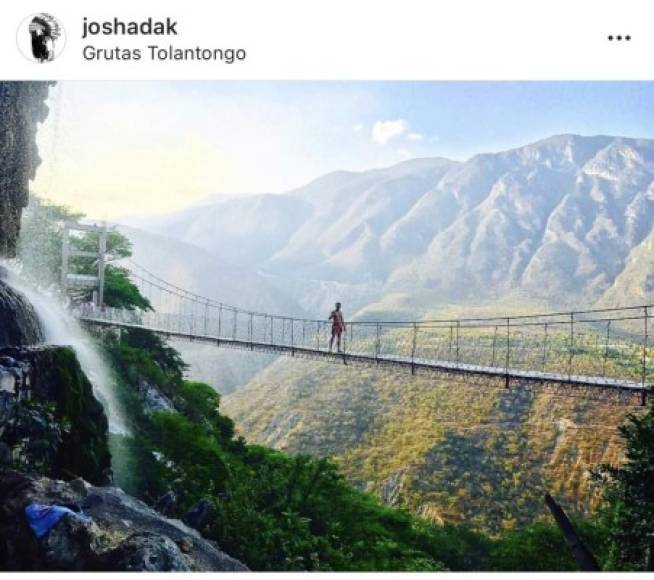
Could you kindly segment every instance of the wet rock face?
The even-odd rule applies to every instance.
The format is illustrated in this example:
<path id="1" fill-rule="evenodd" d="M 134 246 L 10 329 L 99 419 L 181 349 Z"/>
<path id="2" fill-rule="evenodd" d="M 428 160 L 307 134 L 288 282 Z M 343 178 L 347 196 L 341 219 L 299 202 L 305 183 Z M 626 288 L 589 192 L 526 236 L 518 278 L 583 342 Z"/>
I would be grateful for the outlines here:
<path id="1" fill-rule="evenodd" d="M 178 520 L 170 520 L 159 514 L 142 502 L 113 487 L 94 487 L 80 479 L 68 483 L 42 477 L 38 478 L 15 472 L 0 473 L 0 569 L 18 571 L 52 570 L 103 571 L 247 571 L 245 566 L 219 550 L 217 546 Z M 37 540 L 28 525 L 24 513 L 25 506 L 31 503 L 65 505 L 76 511 L 82 511 L 92 519 L 85 522 L 73 516 L 65 516 L 42 539 Z"/>
<path id="2" fill-rule="evenodd" d="M 163 394 L 156 384 L 151 382 L 146 379 L 142 379 L 139 385 L 138 392 L 143 404 L 144 411 L 147 415 L 151 415 L 156 412 L 175 412 L 175 407 L 171 400 Z"/>
<path id="3" fill-rule="evenodd" d="M 182 519 L 186 524 L 195 529 L 199 530 L 212 519 L 215 513 L 215 506 L 209 499 L 201 499 L 192 506 Z"/>
<path id="4" fill-rule="evenodd" d="M 110 455 L 107 442 L 108 422 L 102 406 L 94 397 L 92 386 L 79 365 L 74 352 L 69 347 L 44 346 L 40 347 L 12 347 L 0 348 L 0 467 L 12 467 L 69 479 L 80 476 L 94 483 L 108 483 L 108 473 L 110 466 Z"/>
<path id="5" fill-rule="evenodd" d="M 15 257 L 22 211 L 28 201 L 28 183 L 34 176 L 40 162 L 36 142 L 37 124 L 46 118 L 48 109 L 44 102 L 48 95 L 48 88 L 51 83 L 43 82 L 0 82 L 0 257 Z"/>
<path id="6" fill-rule="evenodd" d="M 73 517 L 64 517 L 39 543 L 37 540 L 36 549 L 37 553 L 43 557 L 43 561 L 47 569 L 61 571 L 85 571 L 85 563 L 94 562 L 98 556 L 99 544 L 97 537 L 99 531 L 96 525 L 91 521 L 86 521 Z"/>
<path id="7" fill-rule="evenodd" d="M 20 293 L 10 287 L 2 281 L 2 271 L 0 271 L 0 348 L 8 346 L 19 346 L 34 345 L 43 342 L 43 334 L 37 317 L 33 307 Z"/>

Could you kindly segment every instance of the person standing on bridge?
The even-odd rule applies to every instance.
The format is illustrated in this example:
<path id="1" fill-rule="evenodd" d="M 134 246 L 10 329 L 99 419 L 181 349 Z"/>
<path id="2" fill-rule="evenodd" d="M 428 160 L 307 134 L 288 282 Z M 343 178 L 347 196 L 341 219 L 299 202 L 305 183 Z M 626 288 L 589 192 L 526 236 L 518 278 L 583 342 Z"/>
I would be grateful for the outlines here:
<path id="1" fill-rule="evenodd" d="M 341 303 L 337 302 L 335 305 L 335 310 L 332 311 L 328 319 L 332 321 L 332 328 L 331 337 L 329 345 L 329 351 L 332 351 L 334 339 L 337 338 L 337 352 L 341 352 L 341 334 L 345 331 L 346 327 L 341 309 Z"/>

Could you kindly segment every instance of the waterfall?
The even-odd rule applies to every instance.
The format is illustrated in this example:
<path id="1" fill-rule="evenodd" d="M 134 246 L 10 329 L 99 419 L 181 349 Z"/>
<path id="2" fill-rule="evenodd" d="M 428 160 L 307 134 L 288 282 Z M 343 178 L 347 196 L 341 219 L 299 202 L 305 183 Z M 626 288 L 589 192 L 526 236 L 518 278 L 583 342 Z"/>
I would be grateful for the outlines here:
<path id="1" fill-rule="evenodd" d="M 45 345 L 46 344 L 72 347 L 84 372 L 92 384 L 95 396 L 102 404 L 108 419 L 110 432 L 125 435 L 129 434 L 121 407 L 117 398 L 115 381 L 110 370 L 98 351 L 91 338 L 81 327 L 78 322 L 63 306 L 58 298 L 52 293 L 34 287 L 21 279 L 13 265 L 4 263 L 7 273 L 3 280 L 7 285 L 23 295 L 31 304 L 41 325 Z"/>

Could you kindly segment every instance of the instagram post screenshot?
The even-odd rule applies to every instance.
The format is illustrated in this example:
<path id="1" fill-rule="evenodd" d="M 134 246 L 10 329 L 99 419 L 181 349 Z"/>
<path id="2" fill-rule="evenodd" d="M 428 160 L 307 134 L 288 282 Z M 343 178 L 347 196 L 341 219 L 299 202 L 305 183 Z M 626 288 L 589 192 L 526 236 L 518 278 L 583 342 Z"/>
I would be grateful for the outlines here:
<path id="1" fill-rule="evenodd" d="M 30 0 L 2 4 L 0 23 L 0 572 L 45 578 L 54 573 L 304 574 L 445 575 L 654 573 L 654 111 L 654 4 L 647 1 L 425 0 L 140 0 Z"/>

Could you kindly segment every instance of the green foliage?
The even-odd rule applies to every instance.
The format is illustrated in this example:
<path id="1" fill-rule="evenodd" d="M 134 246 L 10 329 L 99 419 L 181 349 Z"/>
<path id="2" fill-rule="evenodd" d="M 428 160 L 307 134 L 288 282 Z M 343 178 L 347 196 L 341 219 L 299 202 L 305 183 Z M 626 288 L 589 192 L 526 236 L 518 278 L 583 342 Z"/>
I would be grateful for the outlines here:
<path id="1" fill-rule="evenodd" d="M 105 270 L 104 302 L 107 306 L 131 310 L 139 309 L 142 310 L 153 310 L 149 300 L 141 295 L 138 288 L 129 278 L 129 274 L 128 269 L 112 265 L 108 265 Z"/>
<path id="2" fill-rule="evenodd" d="M 205 496 L 214 497 L 225 489 L 228 473 L 227 465 L 223 450 L 214 435 L 201 425 L 178 413 L 166 413 L 160 412 L 153 415 L 149 432 L 149 442 L 153 450 L 158 453 L 156 473 L 164 486 L 175 490 L 180 498 L 180 509 L 187 509 L 199 499 Z"/>
<path id="3" fill-rule="evenodd" d="M 216 391 L 209 385 L 199 382 L 183 381 L 178 385 L 179 406 L 183 413 L 193 421 L 205 423 L 218 435 L 220 439 L 226 442 L 230 441 L 234 435 L 234 424 L 232 420 L 218 412 L 220 397 Z"/>
<path id="4" fill-rule="evenodd" d="M 421 519 L 415 519 L 416 525 L 424 532 L 416 537 L 416 546 L 424 551 L 429 551 L 449 569 L 456 571 L 479 571 L 491 569 L 490 552 L 494 542 L 489 536 L 465 524 L 436 526 L 431 523 Z"/>
<path id="5" fill-rule="evenodd" d="M 114 230 L 107 231 L 107 253 L 109 259 L 129 258 L 132 254 L 132 245 L 129 239 L 120 233 Z M 96 251 L 99 246 L 99 232 L 89 232 L 76 241 L 76 247 L 83 251 Z"/>
<path id="6" fill-rule="evenodd" d="M 227 483 L 226 493 L 217 504 L 218 513 L 207 532 L 232 554 L 242 559 L 255 569 L 264 570 L 435 570 L 444 568 L 431 551 L 437 547 L 416 524 L 416 520 L 406 512 L 385 507 L 371 496 L 357 490 L 347 483 L 334 464 L 326 459 L 313 459 L 306 456 L 291 457 L 259 446 L 245 446 L 231 452 L 232 475 Z M 425 551 L 415 548 L 418 538 L 422 538 Z M 230 442 L 221 435 L 224 444 Z"/>
<path id="7" fill-rule="evenodd" d="M 605 489 L 605 505 L 602 511 L 603 519 L 610 532 L 607 567 L 616 570 L 652 570 L 654 566 L 654 401 L 647 413 L 641 416 L 632 415 L 620 429 L 620 433 L 625 443 L 626 451 L 626 462 L 620 467 L 602 466 L 595 474 L 595 478 Z"/>
<path id="8" fill-rule="evenodd" d="M 499 571 L 578 571 L 579 568 L 572 556 L 570 549 L 566 544 L 562 533 L 554 523 L 536 522 L 524 528 L 507 532 L 496 542 L 491 551 L 490 558 L 493 569 Z M 576 521 L 574 525 L 576 530 L 588 548 L 597 556 L 602 556 L 606 537 L 606 532 L 600 525 L 589 522 Z"/>
<path id="9" fill-rule="evenodd" d="M 183 412 L 193 420 L 209 420 L 215 418 L 219 404 L 220 398 L 219 394 L 210 386 L 204 383 L 198 382 L 185 381 L 178 387 L 178 392 L 183 402 Z"/>
<path id="10" fill-rule="evenodd" d="M 56 464 L 59 471 L 65 478 L 76 474 L 93 483 L 102 483 L 105 477 L 104 470 L 110 466 L 110 457 L 106 436 L 108 429 L 107 420 L 101 405 L 94 396 L 91 384 L 83 372 L 72 349 L 61 347 L 53 351 L 53 371 L 58 374 L 57 382 L 67 387 L 59 390 L 55 410 L 56 417 L 59 421 L 68 426 L 63 433 L 63 441 L 60 447 Z"/>
<path id="11" fill-rule="evenodd" d="M 174 396 L 181 384 L 184 371 L 186 367 L 178 352 L 167 345 L 163 339 L 148 331 L 139 329 L 122 330 L 120 336 L 113 334 L 106 334 L 104 338 L 104 347 L 112 362 L 114 368 L 123 381 L 132 386 L 138 388 L 142 379 L 147 379 L 158 385 L 167 396 Z"/>
<path id="12" fill-rule="evenodd" d="M 217 504 L 218 513 L 206 532 L 229 552 L 257 570 L 438 570 L 444 567 L 437 558 L 438 546 L 430 540 L 426 529 L 419 526 L 417 520 L 406 512 L 382 506 L 375 498 L 357 490 L 347 483 L 334 464 L 326 459 L 313 459 L 306 456 L 291 457 L 259 446 L 247 446 L 233 458 L 233 474 L 228 483 L 227 493 Z M 421 539 L 423 549 L 416 547 Z"/>

